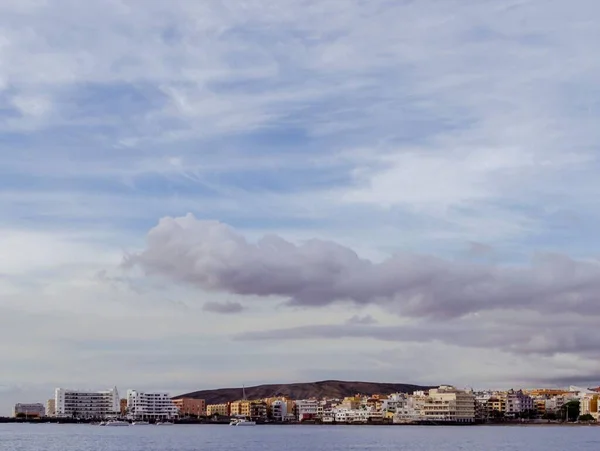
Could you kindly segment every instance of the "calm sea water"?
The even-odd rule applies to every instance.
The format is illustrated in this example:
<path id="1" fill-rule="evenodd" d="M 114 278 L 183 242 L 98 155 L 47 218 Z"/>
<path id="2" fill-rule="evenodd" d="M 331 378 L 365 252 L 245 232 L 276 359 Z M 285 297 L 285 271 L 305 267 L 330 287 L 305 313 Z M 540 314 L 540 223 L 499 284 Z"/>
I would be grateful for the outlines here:
<path id="1" fill-rule="evenodd" d="M 420 427 L 318 426 L 260 426 L 245 428 L 211 425 L 180 425 L 161 427 L 154 426 L 104 427 L 84 425 L 0 425 L 0 451 L 186 451 L 207 450 L 240 451 L 332 451 L 340 450 L 421 451 L 598 451 L 600 447 L 600 427 L 499 427 Z"/>

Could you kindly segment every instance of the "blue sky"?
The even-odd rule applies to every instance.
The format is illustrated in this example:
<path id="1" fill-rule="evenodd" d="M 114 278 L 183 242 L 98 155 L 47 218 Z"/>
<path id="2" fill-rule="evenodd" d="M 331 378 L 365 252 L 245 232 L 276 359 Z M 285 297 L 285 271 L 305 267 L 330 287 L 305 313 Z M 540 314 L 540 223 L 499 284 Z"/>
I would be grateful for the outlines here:
<path id="1" fill-rule="evenodd" d="M 459 386 L 529 384 L 600 377 L 600 367 L 586 340 L 573 332 L 599 320 L 594 305 L 595 276 L 599 274 L 597 234 L 600 151 L 599 61 L 591 44 L 600 40 L 596 18 L 600 7 L 595 1 L 463 1 L 255 0 L 247 2 L 6 0 L 0 6 L 0 245 L 4 257 L 0 266 L 0 360 L 0 413 L 14 402 L 49 398 L 54 386 L 160 388 L 176 392 L 216 386 L 338 377 L 437 383 L 436 362 L 448 360 L 443 373 Z M 513 317 L 528 319 L 513 333 L 529 343 L 483 341 L 482 321 L 494 332 L 514 324 Z M 412 339 L 434 317 L 454 341 Z M 452 331 L 465 329 L 494 352 L 470 347 Z M 317 325 L 339 331 L 307 339 L 299 328 Z M 378 325 L 345 324 L 354 315 L 371 315 Z M 229 314 L 205 307 L 206 303 L 242 306 Z M 562 341 L 543 332 L 558 318 Z M 410 270 L 435 282 L 414 286 Z M 361 274 L 357 266 L 367 271 L 362 285 L 349 283 Z M 25 339 L 10 345 L 16 334 L 32 329 Z M 278 339 L 250 339 L 258 331 Z M 362 360 L 371 367 L 356 370 Z M 155 364 L 165 367 L 149 374 Z"/>

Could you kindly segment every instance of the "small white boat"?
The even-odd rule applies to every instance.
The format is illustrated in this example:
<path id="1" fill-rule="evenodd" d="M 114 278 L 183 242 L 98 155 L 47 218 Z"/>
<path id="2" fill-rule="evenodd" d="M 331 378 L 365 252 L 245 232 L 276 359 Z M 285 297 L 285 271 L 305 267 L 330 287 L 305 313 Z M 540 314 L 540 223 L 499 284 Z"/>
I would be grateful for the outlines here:
<path id="1" fill-rule="evenodd" d="M 255 426 L 257 422 L 244 418 L 236 418 L 231 420 L 230 425 L 231 426 Z"/>
<path id="2" fill-rule="evenodd" d="M 116 420 L 111 420 L 105 423 L 106 426 L 130 426 L 130 423 L 126 421 Z"/>
<path id="3" fill-rule="evenodd" d="M 130 424 L 132 425 L 149 425 L 150 423 L 146 421 L 135 421 Z"/>
<path id="4" fill-rule="evenodd" d="M 173 422 L 165 421 L 161 421 L 154 423 L 158 426 L 167 426 L 175 424 Z"/>
<path id="5" fill-rule="evenodd" d="M 106 426 L 106 422 L 104 421 L 101 422 L 97 425 L 102 426 Z"/>
<path id="6" fill-rule="evenodd" d="M 242 416 L 238 416 L 231 419 L 230 426 L 255 426 L 256 422 L 252 420 Z M 246 400 L 245 386 L 243 386 L 242 389 L 242 400 Z"/>

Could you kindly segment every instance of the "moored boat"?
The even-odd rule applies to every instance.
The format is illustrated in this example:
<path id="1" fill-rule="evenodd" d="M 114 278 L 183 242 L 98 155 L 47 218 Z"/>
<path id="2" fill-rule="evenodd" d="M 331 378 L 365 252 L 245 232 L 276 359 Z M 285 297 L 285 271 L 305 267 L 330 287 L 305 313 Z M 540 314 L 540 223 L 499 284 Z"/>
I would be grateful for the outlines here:
<path id="1" fill-rule="evenodd" d="M 235 418 L 231 420 L 230 425 L 231 426 L 255 426 L 257 422 L 248 419 L 246 418 Z"/>
<path id="2" fill-rule="evenodd" d="M 126 421 L 118 420 L 111 420 L 107 422 L 106 422 L 105 426 L 130 426 L 130 423 Z"/>

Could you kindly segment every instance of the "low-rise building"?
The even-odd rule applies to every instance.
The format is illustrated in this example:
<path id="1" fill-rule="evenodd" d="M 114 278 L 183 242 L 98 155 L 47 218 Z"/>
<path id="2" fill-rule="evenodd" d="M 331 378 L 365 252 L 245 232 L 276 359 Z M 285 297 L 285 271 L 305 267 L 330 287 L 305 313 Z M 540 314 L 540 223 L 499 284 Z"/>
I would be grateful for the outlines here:
<path id="1" fill-rule="evenodd" d="M 297 400 L 295 403 L 295 411 L 296 417 L 298 421 L 302 421 L 316 419 L 318 414 L 320 403 L 317 399 L 306 399 L 304 400 Z"/>
<path id="2" fill-rule="evenodd" d="M 231 412 L 230 407 L 230 403 L 222 403 L 220 404 L 210 404 L 206 406 L 206 415 L 210 417 L 217 415 L 218 416 L 230 416 Z"/>
<path id="3" fill-rule="evenodd" d="M 206 415 L 206 404 L 204 399 L 184 398 L 178 398 L 173 400 L 174 405 L 177 407 L 180 416 L 194 416 L 198 417 Z"/>
<path id="4" fill-rule="evenodd" d="M 562 409 L 563 405 L 567 403 L 570 399 L 570 397 L 565 395 L 556 395 L 558 396 L 553 396 L 545 401 L 545 411 L 548 413 L 558 413 Z"/>
<path id="5" fill-rule="evenodd" d="M 555 396 L 559 396 L 568 393 L 568 391 L 563 389 L 551 388 L 538 388 L 536 389 L 529 389 L 523 390 L 523 393 L 530 396 L 534 398 L 538 397 L 542 397 L 549 398 Z"/>
<path id="6" fill-rule="evenodd" d="M 40 418 L 45 416 L 45 406 L 41 403 L 17 403 L 13 408 L 13 417 L 18 417 L 23 416 L 31 418 L 32 417 L 36 417 Z"/>
<path id="7" fill-rule="evenodd" d="M 498 417 L 504 415 L 506 408 L 506 402 L 504 397 L 493 396 L 488 399 L 487 404 L 487 416 L 491 418 Z"/>
<path id="8" fill-rule="evenodd" d="M 267 405 L 265 401 L 259 400 L 238 400 L 230 404 L 230 415 L 233 416 L 247 417 L 255 419 L 267 419 Z"/>
<path id="9" fill-rule="evenodd" d="M 424 405 L 428 399 L 428 396 L 424 394 L 425 393 L 421 391 L 408 397 L 403 405 L 398 407 L 393 417 L 393 423 L 412 423 L 424 420 L 422 412 Z"/>
<path id="10" fill-rule="evenodd" d="M 230 407 L 230 416 L 237 416 L 250 417 L 250 411 L 251 401 L 247 400 L 240 400 L 231 402 Z"/>
<path id="11" fill-rule="evenodd" d="M 127 407 L 128 417 L 135 420 L 162 420 L 175 418 L 178 414 L 177 408 L 171 399 L 169 393 L 161 392 L 143 392 L 135 390 L 127 390 Z"/>
<path id="12" fill-rule="evenodd" d="M 120 399 L 116 386 L 112 389 L 103 391 L 86 391 L 57 388 L 55 391 L 55 409 L 57 417 L 69 417 L 90 419 L 94 418 L 99 419 L 120 415 Z"/>
<path id="13" fill-rule="evenodd" d="M 267 405 L 265 401 L 259 400 L 255 400 L 250 403 L 250 418 L 256 420 L 262 420 L 267 419 Z"/>
<path id="14" fill-rule="evenodd" d="M 534 408 L 536 411 L 538 415 L 542 416 L 546 414 L 546 404 L 547 398 L 543 397 L 536 397 L 538 398 L 534 398 Z"/>
<path id="15" fill-rule="evenodd" d="M 535 410 L 533 399 L 529 396 L 525 394 L 520 390 L 511 390 L 507 392 L 505 400 L 505 414 L 508 416 L 518 416 L 516 415 L 526 412 Z"/>
<path id="16" fill-rule="evenodd" d="M 382 421 L 384 416 L 383 412 L 374 408 L 347 409 L 343 407 L 340 407 L 333 410 L 335 423 L 357 423 L 380 422 Z"/>
<path id="17" fill-rule="evenodd" d="M 381 406 L 381 410 L 385 412 L 394 413 L 400 408 L 402 408 L 406 402 L 407 395 L 403 393 L 397 393 L 389 395 L 386 399 L 382 400 Z"/>
<path id="18" fill-rule="evenodd" d="M 354 410 L 358 409 L 361 405 L 363 399 L 359 396 L 354 396 L 352 397 L 345 397 L 342 402 L 340 406 L 340 408 L 348 410 Z"/>

